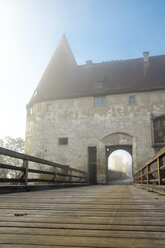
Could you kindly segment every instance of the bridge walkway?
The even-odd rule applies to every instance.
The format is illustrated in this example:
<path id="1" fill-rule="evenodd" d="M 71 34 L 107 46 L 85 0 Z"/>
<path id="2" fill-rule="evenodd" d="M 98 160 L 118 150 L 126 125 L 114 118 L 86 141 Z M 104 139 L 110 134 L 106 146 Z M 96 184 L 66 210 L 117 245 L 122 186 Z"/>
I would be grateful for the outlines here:
<path id="1" fill-rule="evenodd" d="M 79 248 L 88 247 L 92 248 L 96 247 L 129 248 L 152 248 L 165 247 L 165 197 L 157 194 L 153 193 L 128 185 L 123 186 L 93 186 L 43 191 L 19 193 L 7 194 L 0 195 L 0 248 L 23 248 L 50 248 L 55 247 L 64 248 L 75 247 Z"/>

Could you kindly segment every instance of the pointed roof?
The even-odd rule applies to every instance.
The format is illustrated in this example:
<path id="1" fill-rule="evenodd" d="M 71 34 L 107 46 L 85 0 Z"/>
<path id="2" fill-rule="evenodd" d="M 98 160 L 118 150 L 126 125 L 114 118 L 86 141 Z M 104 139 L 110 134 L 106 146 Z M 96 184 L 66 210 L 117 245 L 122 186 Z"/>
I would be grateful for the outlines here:
<path id="1" fill-rule="evenodd" d="M 71 50 L 71 49 L 66 38 L 65 34 L 64 33 L 59 43 L 51 60 L 47 68 L 47 69 L 49 68 L 50 70 L 51 65 L 50 65 L 52 61 L 52 66 L 55 67 L 59 66 L 60 67 L 64 68 L 65 66 L 67 69 L 68 65 L 70 67 L 76 66 L 76 62 Z M 60 69 L 59 67 L 58 69 Z"/>
<path id="2" fill-rule="evenodd" d="M 45 71 L 35 91 L 35 93 L 32 97 L 30 101 L 30 102 L 37 101 L 44 101 L 50 98 L 50 95 L 56 95 L 57 92 L 59 92 L 63 91 L 63 86 L 65 89 L 68 80 L 77 65 L 76 61 L 73 55 L 65 35 L 63 35 Z"/>
<path id="3" fill-rule="evenodd" d="M 80 97 L 93 96 L 117 94 L 141 92 L 157 90 L 165 90 L 165 55 L 149 57 L 149 62 L 145 63 L 143 58 L 108 62 L 95 64 L 91 63 L 84 65 L 78 66 L 73 55 L 66 38 L 64 34 L 54 54 L 43 75 L 35 92 L 28 105 L 31 105 L 36 102 L 49 101 L 58 99 L 62 99 Z"/>

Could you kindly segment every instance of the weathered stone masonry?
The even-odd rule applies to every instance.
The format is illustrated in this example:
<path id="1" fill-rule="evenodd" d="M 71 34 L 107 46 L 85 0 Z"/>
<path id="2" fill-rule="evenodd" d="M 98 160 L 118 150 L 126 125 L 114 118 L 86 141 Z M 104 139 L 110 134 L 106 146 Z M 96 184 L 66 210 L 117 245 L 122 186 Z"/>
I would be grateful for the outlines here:
<path id="1" fill-rule="evenodd" d="M 97 67 L 95 71 L 92 67 L 99 66 L 88 61 L 88 65 L 80 66 L 75 65 L 65 37 L 63 37 L 60 44 L 31 100 L 27 106 L 27 117 L 26 138 L 25 151 L 29 154 L 85 170 L 89 169 L 88 147 L 96 147 L 97 153 L 97 157 L 96 166 L 98 183 L 106 183 L 107 177 L 107 147 L 114 149 L 120 147 L 127 150 L 127 146 L 131 148 L 131 152 L 133 159 L 133 168 L 134 172 L 138 168 L 159 149 L 163 146 L 165 141 L 158 144 L 154 143 L 153 130 L 153 117 L 165 115 L 165 74 L 159 68 L 160 72 L 155 83 L 146 81 L 146 85 L 144 85 L 145 81 L 141 76 L 140 84 L 137 78 L 136 88 L 133 76 L 137 76 L 137 72 L 134 72 L 136 65 L 131 68 L 131 60 L 119 63 L 111 62 L 105 67 L 110 66 L 110 72 L 119 69 L 119 74 L 127 75 L 128 81 L 133 81 L 133 86 L 126 84 L 121 84 L 123 78 L 124 83 L 126 79 L 120 75 L 120 81 L 114 73 L 107 74 L 103 73 L 97 74 Z M 149 72 L 150 61 L 145 62 L 142 57 L 139 62 L 141 67 L 145 63 L 144 68 L 139 69 L 146 79 Z M 162 121 L 158 136 L 164 135 L 163 131 L 165 127 Z M 165 57 L 161 66 L 165 66 Z M 76 68 L 80 69 L 78 76 Z M 82 69 L 86 71 L 83 75 Z M 156 127 L 159 129 L 159 122 Z M 121 69 L 121 63 L 124 63 Z M 132 63 L 135 63 L 133 59 Z"/>

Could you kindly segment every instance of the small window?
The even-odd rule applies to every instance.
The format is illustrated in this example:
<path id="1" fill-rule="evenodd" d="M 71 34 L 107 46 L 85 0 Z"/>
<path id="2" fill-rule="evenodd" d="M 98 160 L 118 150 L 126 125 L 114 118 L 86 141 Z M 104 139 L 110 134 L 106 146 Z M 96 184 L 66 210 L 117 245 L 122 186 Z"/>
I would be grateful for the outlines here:
<path id="1" fill-rule="evenodd" d="M 130 95 L 129 98 L 129 104 L 135 104 L 135 96 L 134 95 Z"/>
<path id="2" fill-rule="evenodd" d="M 34 94 L 35 97 L 37 95 L 37 91 L 35 91 Z"/>
<path id="3" fill-rule="evenodd" d="M 102 107 L 106 106 L 106 100 L 105 96 L 101 97 L 94 97 L 94 107 Z"/>
<path id="4" fill-rule="evenodd" d="M 67 145 L 68 143 L 68 138 L 66 137 L 62 137 L 64 138 L 58 138 L 58 144 L 61 145 Z"/>
<path id="5" fill-rule="evenodd" d="M 96 88 L 100 89 L 103 88 L 103 82 L 99 81 L 97 82 L 96 83 Z"/>
<path id="6" fill-rule="evenodd" d="M 47 104 L 47 112 L 51 112 L 53 108 L 52 104 Z"/>
<path id="7" fill-rule="evenodd" d="M 27 111 L 28 115 L 32 115 L 33 114 L 33 110 L 31 106 L 30 109 L 29 107 Z"/>

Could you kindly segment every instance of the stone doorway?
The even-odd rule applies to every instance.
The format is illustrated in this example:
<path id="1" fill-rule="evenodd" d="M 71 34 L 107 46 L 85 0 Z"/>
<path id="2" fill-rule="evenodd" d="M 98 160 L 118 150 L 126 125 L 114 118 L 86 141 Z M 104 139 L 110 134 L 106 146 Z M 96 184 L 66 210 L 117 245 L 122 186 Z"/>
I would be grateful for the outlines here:
<path id="1" fill-rule="evenodd" d="M 89 184 L 91 184 L 96 185 L 97 183 L 97 150 L 96 146 L 91 146 L 93 147 L 88 147 L 88 173 L 89 179 L 88 177 Z"/>
<path id="2" fill-rule="evenodd" d="M 106 177 L 107 177 L 106 180 L 107 184 L 132 184 L 133 179 L 132 176 L 132 145 L 108 145 L 110 146 L 106 146 L 106 172 L 107 170 Z"/>

